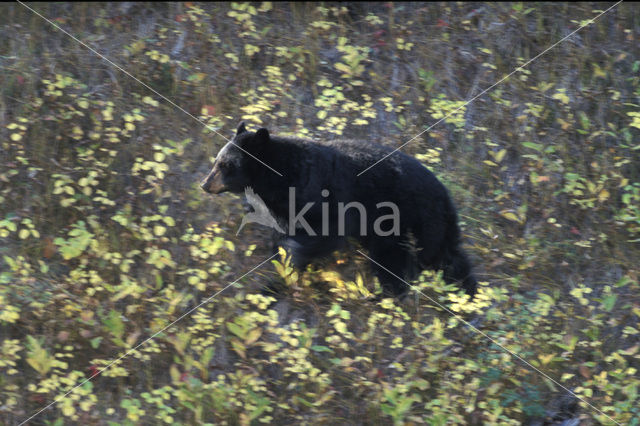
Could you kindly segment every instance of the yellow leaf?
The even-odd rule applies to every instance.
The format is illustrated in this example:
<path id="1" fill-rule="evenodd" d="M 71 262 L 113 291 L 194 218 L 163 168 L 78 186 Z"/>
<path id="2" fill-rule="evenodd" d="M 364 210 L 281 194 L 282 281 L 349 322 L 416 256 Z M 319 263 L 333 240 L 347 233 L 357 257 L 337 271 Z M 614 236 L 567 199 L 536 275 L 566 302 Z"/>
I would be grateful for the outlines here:
<path id="1" fill-rule="evenodd" d="M 599 77 L 603 77 L 603 78 L 607 76 L 606 71 L 602 70 L 596 63 L 593 63 L 594 69 L 594 77 L 598 78 Z"/>
<path id="2" fill-rule="evenodd" d="M 335 64 L 335 68 L 340 71 L 346 74 L 350 74 L 351 73 L 351 69 L 346 65 L 340 62 Z"/>
<path id="3" fill-rule="evenodd" d="M 512 221 L 514 221 L 520 223 L 521 221 L 519 217 L 514 213 L 510 211 L 501 211 L 500 214 L 504 217 Z"/>
<path id="4" fill-rule="evenodd" d="M 11 140 L 14 141 L 18 141 L 22 139 L 22 135 L 18 133 L 15 133 L 11 134 Z"/>
<path id="5" fill-rule="evenodd" d="M 170 370 L 170 375 L 174 383 L 178 383 L 180 380 L 181 375 L 179 371 L 175 365 L 171 365 Z"/>
<path id="6" fill-rule="evenodd" d="M 570 100 L 568 96 L 566 94 L 564 90 L 561 90 L 556 93 L 557 94 L 552 95 L 552 98 L 555 99 L 559 100 L 564 104 L 568 104 Z"/>
<path id="7" fill-rule="evenodd" d="M 61 409 L 63 415 L 67 417 L 69 417 L 76 413 L 74 412 L 76 411 L 73 405 L 63 405 Z"/>
<path id="8" fill-rule="evenodd" d="M 599 202 L 603 202 L 607 200 L 609 198 L 610 194 L 606 189 L 604 189 L 599 193 L 598 198 Z"/>
<path id="9" fill-rule="evenodd" d="M 546 355 L 539 355 L 538 357 L 543 365 L 547 365 L 553 358 L 556 355 L 554 354 L 550 354 Z"/>
<path id="10" fill-rule="evenodd" d="M 560 118 L 558 118 L 557 121 L 561 126 L 562 130 L 566 130 L 570 128 L 571 126 L 571 124 Z"/>
<path id="11" fill-rule="evenodd" d="M 260 337 L 262 333 L 262 329 L 260 328 L 255 328 L 248 332 L 248 333 L 245 339 L 245 343 L 246 345 L 250 345 L 254 343 Z"/>
<path id="12" fill-rule="evenodd" d="M 149 96 L 144 96 L 146 97 L 143 97 L 142 101 L 145 103 L 155 107 L 159 105 L 159 102 L 155 100 Z"/>
<path id="13" fill-rule="evenodd" d="M 271 10 L 272 8 L 272 2 L 263 2 L 258 10 L 258 11 L 262 12 L 266 12 Z"/>
<path id="14" fill-rule="evenodd" d="M 246 359 L 246 353 L 245 351 L 246 349 L 243 343 L 242 343 L 238 340 L 234 338 L 230 342 L 234 351 L 243 359 Z"/>

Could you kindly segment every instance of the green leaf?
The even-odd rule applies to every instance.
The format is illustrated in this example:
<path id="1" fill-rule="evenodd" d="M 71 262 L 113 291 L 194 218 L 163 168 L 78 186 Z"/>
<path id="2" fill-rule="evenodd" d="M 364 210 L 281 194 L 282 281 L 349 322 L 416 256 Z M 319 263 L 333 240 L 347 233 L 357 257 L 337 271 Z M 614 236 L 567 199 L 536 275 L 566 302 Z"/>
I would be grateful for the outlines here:
<path id="1" fill-rule="evenodd" d="M 120 313 L 112 309 L 109 313 L 107 318 L 103 320 L 103 323 L 106 327 L 109 332 L 117 339 L 121 339 L 124 332 L 124 324 L 121 317 Z"/>
<path id="2" fill-rule="evenodd" d="M 42 375 L 45 375 L 52 367 L 54 359 L 41 345 L 39 341 L 28 334 L 27 339 L 27 345 L 28 351 L 26 359 L 28 364 Z"/>
<path id="3" fill-rule="evenodd" d="M 525 147 L 541 152 L 543 151 L 543 145 L 531 142 L 524 142 L 521 144 Z"/>
<path id="4" fill-rule="evenodd" d="M 238 325 L 234 323 L 227 323 L 227 326 L 228 330 L 238 337 L 244 340 L 245 336 L 246 336 L 246 332 L 243 328 Z"/>
<path id="5" fill-rule="evenodd" d="M 613 308 L 617 299 L 617 295 L 615 294 L 608 294 L 610 295 L 606 296 L 602 302 L 602 304 L 604 308 L 607 312 L 610 312 Z"/>
<path id="6" fill-rule="evenodd" d="M 93 349 L 97 349 L 99 346 L 102 340 L 102 337 L 96 337 L 90 340 L 90 344 Z"/>

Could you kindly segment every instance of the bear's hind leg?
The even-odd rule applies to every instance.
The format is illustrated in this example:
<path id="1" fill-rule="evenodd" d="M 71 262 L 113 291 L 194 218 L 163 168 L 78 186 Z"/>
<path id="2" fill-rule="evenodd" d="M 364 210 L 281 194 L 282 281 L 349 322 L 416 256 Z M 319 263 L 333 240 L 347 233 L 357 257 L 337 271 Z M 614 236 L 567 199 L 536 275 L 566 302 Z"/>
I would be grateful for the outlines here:
<path id="1" fill-rule="evenodd" d="M 374 262 L 373 269 L 381 284 L 385 296 L 396 297 L 405 294 L 409 288 L 407 281 L 413 278 L 411 271 L 416 268 L 411 267 L 415 262 L 412 254 L 408 252 L 400 246 L 396 244 L 390 245 L 385 244 L 377 246 L 371 249 L 369 254 Z"/>

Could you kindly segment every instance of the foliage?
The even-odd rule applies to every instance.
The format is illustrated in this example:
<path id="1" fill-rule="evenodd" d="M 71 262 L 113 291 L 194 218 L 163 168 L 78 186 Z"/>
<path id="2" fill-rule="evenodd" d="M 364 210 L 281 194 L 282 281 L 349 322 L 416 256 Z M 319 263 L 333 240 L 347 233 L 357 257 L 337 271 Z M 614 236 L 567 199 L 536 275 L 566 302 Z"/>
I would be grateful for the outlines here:
<path id="1" fill-rule="evenodd" d="M 585 4 L 484 3 L 331 5 L 304 3 L 53 3 L 32 7 L 124 69 L 126 75 L 19 4 L 5 6 L 0 21 L 0 379 L 0 423 L 16 425 L 57 398 L 61 399 L 33 421 L 50 424 L 209 424 L 310 423 L 479 424 L 559 423 L 572 418 L 587 424 L 639 424 L 640 296 L 638 261 L 640 257 L 640 59 L 637 40 L 640 29 L 634 7 L 624 3 L 524 67 L 527 62 L 600 12 Z M 253 225 L 234 236 L 243 211 L 239 197 L 205 195 L 197 185 L 240 118 L 278 133 L 318 138 L 352 137 L 400 147 L 433 169 L 452 192 L 482 286 L 472 303 L 434 273 L 424 273 L 404 301 L 384 299 L 363 258 L 347 251 L 305 271 L 295 271 L 284 254 L 260 270 L 242 276 L 274 253 L 263 229 Z M 470 103 L 466 102 L 516 69 L 513 75 Z"/>

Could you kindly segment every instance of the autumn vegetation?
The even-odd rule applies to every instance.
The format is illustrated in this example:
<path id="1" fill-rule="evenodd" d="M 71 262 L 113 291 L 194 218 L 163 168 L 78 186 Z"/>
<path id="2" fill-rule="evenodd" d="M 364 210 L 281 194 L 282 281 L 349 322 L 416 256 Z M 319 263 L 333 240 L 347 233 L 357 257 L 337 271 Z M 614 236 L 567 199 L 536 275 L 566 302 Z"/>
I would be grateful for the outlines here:
<path id="1" fill-rule="evenodd" d="M 623 3 L 589 23 L 614 3 L 134 3 L 55 3 L 25 4 L 114 63 L 109 63 L 19 3 L 0 5 L 0 424 L 19 424 L 49 404 L 58 401 L 27 422 L 34 425 L 239 424 L 562 424 L 638 424 L 640 420 L 640 20 L 636 5 Z M 241 196 L 204 194 L 198 184 L 241 119 L 253 130 L 262 125 L 279 135 L 374 140 L 395 148 L 416 137 L 402 149 L 424 163 L 447 185 L 457 206 L 465 244 L 481 284 L 473 302 L 434 273 L 424 273 L 404 300 L 374 298 L 381 291 L 366 259 L 352 247 L 304 271 L 295 271 L 281 254 L 254 270 L 273 254 L 269 229 L 251 223 L 235 236 L 245 210 Z M 585 24 L 582 29 L 530 63 L 538 54 Z M 509 75 L 471 103 L 466 102 Z"/>

